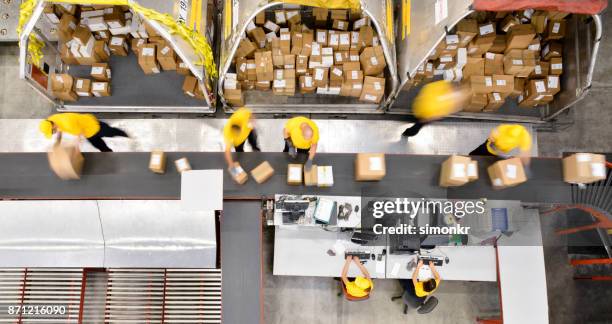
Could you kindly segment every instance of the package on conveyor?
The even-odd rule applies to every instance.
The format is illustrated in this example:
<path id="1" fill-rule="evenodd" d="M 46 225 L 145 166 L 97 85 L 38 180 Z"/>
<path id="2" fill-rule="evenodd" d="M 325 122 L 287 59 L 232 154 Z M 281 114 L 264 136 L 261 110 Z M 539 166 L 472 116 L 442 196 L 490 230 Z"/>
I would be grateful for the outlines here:
<path id="1" fill-rule="evenodd" d="M 192 170 L 191 164 L 190 164 L 189 160 L 185 157 L 175 160 L 175 166 L 177 170 L 177 172 L 181 173 L 183 172 Z"/>
<path id="2" fill-rule="evenodd" d="M 605 155 L 588 153 L 576 153 L 562 159 L 563 167 L 563 178 L 565 182 L 576 184 L 586 184 L 606 179 L 607 173 Z"/>
<path id="3" fill-rule="evenodd" d="M 385 177 L 386 172 L 386 168 L 385 155 L 382 153 L 357 153 L 355 161 L 355 179 L 358 181 L 378 181 Z"/>
<path id="4" fill-rule="evenodd" d="M 110 81 L 112 76 L 111 70 L 108 64 L 109 63 L 94 63 L 92 65 L 90 74 L 93 79 L 99 81 Z"/>
<path id="5" fill-rule="evenodd" d="M 155 150 L 151 152 L 149 163 L 149 168 L 152 172 L 160 174 L 164 174 L 166 169 L 167 160 L 166 153 L 162 151 L 158 150 Z"/>
<path id="6" fill-rule="evenodd" d="M 316 170 L 317 176 L 317 183 L 316 183 L 318 187 L 332 187 L 334 183 L 333 176 L 333 167 L 331 166 L 317 166 Z"/>
<path id="7" fill-rule="evenodd" d="M 303 180 L 303 165 L 301 164 L 288 164 L 287 175 L 287 183 L 290 185 L 301 185 Z"/>
<path id="8" fill-rule="evenodd" d="M 95 81 L 91 83 L 91 93 L 96 97 L 104 97 L 111 96 L 111 86 L 109 82 L 105 81 Z"/>
<path id="9" fill-rule="evenodd" d="M 80 151 L 78 145 L 68 145 L 59 143 L 55 143 L 48 153 L 48 159 L 50 167 L 55 174 L 62 180 L 73 180 L 80 179 L 81 174 L 84 163 L 84 158 Z"/>
<path id="10" fill-rule="evenodd" d="M 265 182 L 273 176 L 274 172 L 274 170 L 268 161 L 264 161 L 259 165 L 251 171 L 251 175 L 258 184 L 264 183 Z"/>
<path id="11" fill-rule="evenodd" d="M 441 167 L 439 183 L 440 187 L 446 187 L 461 186 L 471 181 L 478 179 L 478 172 L 477 161 L 473 161 L 470 157 L 461 156 L 457 155 L 453 155 L 443 162 Z"/>
<path id="12" fill-rule="evenodd" d="M 248 179 L 248 175 L 238 162 L 235 162 L 233 166 L 229 168 L 228 167 L 228 171 L 235 182 L 241 185 L 245 183 Z"/>
<path id="13" fill-rule="evenodd" d="M 237 79 L 237 75 L 233 73 L 227 73 L 226 78 L 224 82 L 224 86 L 225 100 L 233 106 L 238 107 L 244 106 L 244 99 L 242 89 L 240 83 Z"/>
<path id="14" fill-rule="evenodd" d="M 157 74 L 161 72 L 159 64 L 157 58 L 157 45 L 152 43 L 146 44 L 141 46 L 139 50 L 138 59 L 138 63 L 143 71 L 146 75 L 153 74 Z"/>
<path id="15" fill-rule="evenodd" d="M 73 102 L 79 98 L 74 90 L 74 79 L 71 75 L 67 74 L 53 74 L 51 78 L 51 89 L 54 96 L 62 101 L 66 101 Z"/>
<path id="16" fill-rule="evenodd" d="M 200 83 L 198 79 L 191 75 L 187 75 L 184 80 L 182 89 L 185 94 L 190 97 L 202 100 L 205 100 L 204 95 L 201 88 L 200 87 Z"/>
<path id="17" fill-rule="evenodd" d="M 502 189 L 515 186 L 527 181 L 525 171 L 522 162 L 520 158 L 511 158 L 509 159 L 501 160 L 494 163 L 487 169 L 492 185 L 494 189 Z"/>
<path id="18" fill-rule="evenodd" d="M 92 82 L 90 79 L 82 78 L 76 78 L 76 80 L 74 84 L 74 90 L 78 97 L 91 97 L 92 95 Z"/>

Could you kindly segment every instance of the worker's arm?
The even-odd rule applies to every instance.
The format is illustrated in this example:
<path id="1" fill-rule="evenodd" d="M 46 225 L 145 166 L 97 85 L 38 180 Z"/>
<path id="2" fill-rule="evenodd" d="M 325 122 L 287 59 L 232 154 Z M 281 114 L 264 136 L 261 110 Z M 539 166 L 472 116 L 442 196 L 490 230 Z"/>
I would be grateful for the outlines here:
<path id="1" fill-rule="evenodd" d="M 231 145 L 230 143 L 226 143 L 226 146 L 224 154 L 225 159 L 229 168 L 233 167 L 234 163 L 231 152 Z"/>
<path id="2" fill-rule="evenodd" d="M 362 273 L 367 279 L 371 279 L 371 277 L 368 270 L 367 269 L 360 261 L 359 257 L 355 256 L 354 258 L 353 256 L 353 260 L 359 268 Z"/>
<path id="3" fill-rule="evenodd" d="M 309 153 L 309 160 L 312 161 L 313 161 L 316 154 L 318 145 L 317 143 L 313 143 L 310 148 Z"/>
<path id="4" fill-rule="evenodd" d="M 345 285 L 349 283 L 347 275 L 348 273 L 349 267 L 351 263 L 352 257 L 347 255 L 344 266 L 342 271 L 341 278 Z"/>
<path id="5" fill-rule="evenodd" d="M 520 156 L 519 156 L 523 164 L 527 166 L 530 165 L 531 155 L 529 151 L 521 151 Z"/>
<path id="6" fill-rule="evenodd" d="M 291 137 L 290 136 L 289 132 L 286 127 L 284 127 L 283 130 L 283 136 L 285 140 L 287 140 Z"/>
<path id="7" fill-rule="evenodd" d="M 423 261 L 421 259 L 418 263 L 416 268 L 413 273 L 412 277 L 412 281 L 415 286 L 417 285 L 418 280 L 418 276 L 420 269 L 423 265 Z"/>
<path id="8" fill-rule="evenodd" d="M 440 280 L 440 276 L 438 272 L 435 267 L 434 263 L 431 260 L 429 263 L 429 267 L 433 275 L 435 280 Z"/>

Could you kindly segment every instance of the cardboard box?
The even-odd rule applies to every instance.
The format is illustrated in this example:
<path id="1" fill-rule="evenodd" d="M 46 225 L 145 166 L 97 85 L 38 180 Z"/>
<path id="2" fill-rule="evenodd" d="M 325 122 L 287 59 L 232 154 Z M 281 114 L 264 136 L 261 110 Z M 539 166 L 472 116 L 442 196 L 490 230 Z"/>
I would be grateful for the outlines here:
<path id="1" fill-rule="evenodd" d="M 506 53 L 504 57 L 504 74 L 509 75 L 513 75 L 517 77 L 527 77 L 532 73 L 535 68 L 536 63 L 534 58 L 530 55 L 529 51 L 515 49 Z"/>
<path id="2" fill-rule="evenodd" d="M 264 161 L 259 165 L 251 171 L 251 175 L 258 184 L 264 183 L 265 182 L 273 176 L 274 172 L 274 170 L 268 161 Z"/>
<path id="3" fill-rule="evenodd" d="M 351 33 L 349 32 L 340 32 L 339 34 L 338 32 L 339 38 L 339 42 L 337 50 L 340 51 L 346 51 L 350 50 L 351 46 Z M 358 38 L 358 33 L 357 36 Z"/>
<path id="4" fill-rule="evenodd" d="M 264 24 L 266 20 L 265 19 L 265 11 L 262 11 L 258 13 L 255 18 L 255 24 L 259 25 L 263 25 Z"/>
<path id="5" fill-rule="evenodd" d="M 386 171 L 385 155 L 382 153 L 357 153 L 355 161 L 355 177 L 356 181 L 378 181 L 384 178 Z"/>
<path id="6" fill-rule="evenodd" d="M 308 56 L 297 55 L 296 60 L 295 67 L 296 71 L 296 75 L 300 76 L 306 74 L 308 71 Z"/>
<path id="7" fill-rule="evenodd" d="M 104 97 L 109 96 L 111 95 L 110 82 L 105 82 L 97 81 L 92 83 L 91 88 L 92 94 L 97 97 Z"/>
<path id="8" fill-rule="evenodd" d="M 552 75 L 560 75 L 563 73 L 563 69 L 562 58 L 558 57 L 559 58 L 552 58 L 550 59 L 550 63 L 549 74 Z"/>
<path id="9" fill-rule="evenodd" d="M 256 46 L 249 40 L 245 38 L 242 38 L 240 42 L 235 54 L 235 58 L 239 58 L 244 57 L 248 58 L 252 57 L 252 56 L 256 49 Z"/>
<path id="10" fill-rule="evenodd" d="M 317 186 L 320 187 L 332 187 L 334 183 L 333 176 L 333 170 L 332 166 L 317 166 L 316 170 L 317 174 Z"/>
<path id="11" fill-rule="evenodd" d="M 310 93 L 314 93 L 316 90 L 316 86 L 314 85 L 314 81 L 312 76 L 308 75 L 303 75 L 299 77 L 299 81 L 300 93 L 305 94 Z"/>
<path id="12" fill-rule="evenodd" d="M 256 81 L 257 81 L 256 64 L 254 59 L 248 59 L 247 62 L 247 80 Z"/>
<path id="13" fill-rule="evenodd" d="M 138 58 L 138 62 L 141 68 L 145 74 L 153 74 L 160 73 L 160 70 L 157 59 L 157 44 L 147 44 L 140 47 Z"/>
<path id="14" fill-rule="evenodd" d="M 78 43 L 80 45 L 86 45 L 90 38 L 93 36 L 91 32 L 87 27 L 79 25 L 78 24 L 74 30 L 72 39 Z"/>
<path id="15" fill-rule="evenodd" d="M 111 53 L 110 49 L 107 43 L 103 40 L 96 40 L 94 44 L 94 55 L 97 56 L 100 62 L 106 62 L 109 60 Z"/>
<path id="16" fill-rule="evenodd" d="M 506 36 L 504 35 L 496 35 L 493 44 L 489 49 L 488 51 L 494 53 L 504 53 L 506 49 Z"/>
<path id="17" fill-rule="evenodd" d="M 315 25 L 318 27 L 326 27 L 329 11 L 327 8 L 312 7 L 313 16 L 315 21 Z"/>
<path id="18" fill-rule="evenodd" d="M 334 29 L 343 31 L 347 31 L 349 26 L 349 25 L 348 21 L 344 20 L 333 20 L 332 27 Z"/>
<path id="19" fill-rule="evenodd" d="M 335 20 L 347 20 L 348 18 L 348 10 L 346 9 L 334 9 L 330 10 L 330 19 Z"/>
<path id="20" fill-rule="evenodd" d="M 552 40 L 561 39 L 565 36 L 566 30 L 566 24 L 565 20 L 557 20 L 555 21 L 550 21 L 547 27 L 545 37 L 546 40 Z"/>
<path id="21" fill-rule="evenodd" d="M 285 54 L 281 51 L 280 47 L 274 47 L 274 44 L 271 49 L 273 66 L 279 68 L 283 68 L 284 66 L 284 60 Z M 280 43 L 275 41 L 273 43 Z"/>
<path id="22" fill-rule="evenodd" d="M 535 29 L 536 33 L 541 34 L 545 32 L 547 25 L 548 19 L 547 12 L 538 10 L 532 15 L 531 19 L 531 23 Z"/>
<path id="23" fill-rule="evenodd" d="M 479 31 L 478 26 L 478 22 L 473 19 L 462 19 L 456 26 L 456 33 L 459 37 L 459 44 L 461 47 L 465 47 L 469 44 L 472 39 L 478 35 Z"/>
<path id="24" fill-rule="evenodd" d="M 323 29 L 317 29 L 315 33 L 315 41 L 323 47 L 327 46 L 328 44 L 328 31 Z"/>
<path id="25" fill-rule="evenodd" d="M 156 57 L 158 62 L 162 69 L 167 71 L 170 70 L 177 70 L 177 60 L 175 52 L 171 46 L 166 43 L 161 46 L 157 46 L 157 50 Z"/>
<path id="26" fill-rule="evenodd" d="M 304 177 L 304 185 L 307 186 L 317 186 L 318 184 L 318 178 L 317 165 L 312 165 L 312 167 L 309 172 L 304 169 L 303 179 Z"/>
<path id="27" fill-rule="evenodd" d="M 138 38 L 135 38 L 131 39 L 130 43 L 132 51 L 137 55 L 138 55 L 140 47 L 146 44 L 146 39 Z"/>
<path id="28" fill-rule="evenodd" d="M 478 179 L 478 161 L 472 160 L 468 166 L 467 170 L 468 180 L 470 181 L 474 181 Z"/>
<path id="29" fill-rule="evenodd" d="M 275 18 L 275 22 L 280 25 L 283 25 L 287 23 L 287 20 L 286 15 L 284 10 L 275 10 L 274 12 Z"/>
<path id="30" fill-rule="evenodd" d="M 125 36 L 113 36 L 110 40 L 109 44 L 109 48 L 112 54 L 120 56 L 128 56 L 128 46 L 127 41 Z"/>
<path id="31" fill-rule="evenodd" d="M 529 76 L 532 78 L 542 78 L 548 76 L 549 72 L 549 68 L 550 64 L 549 63 L 544 61 L 540 61 L 535 65 L 533 73 Z"/>
<path id="32" fill-rule="evenodd" d="M 80 179 L 80 177 L 84 163 L 84 158 L 78 146 L 67 146 L 56 143 L 48 153 L 48 159 L 51 170 L 62 180 L 75 180 Z"/>
<path id="33" fill-rule="evenodd" d="M 479 75 L 483 76 L 485 73 L 485 60 L 481 57 L 475 57 L 467 56 L 467 62 L 463 68 L 463 79 L 469 79 L 473 75 Z M 432 70 L 430 76 L 433 76 L 433 70 Z M 427 73 L 427 67 L 424 72 Z"/>
<path id="34" fill-rule="evenodd" d="M 360 47 L 368 47 L 373 46 L 374 31 L 372 27 L 368 25 L 363 27 L 359 29 L 359 39 Z"/>
<path id="35" fill-rule="evenodd" d="M 224 97 L 227 103 L 233 107 L 240 107 L 244 106 L 244 98 L 243 93 L 241 88 L 236 88 L 238 89 L 224 89 Z"/>
<path id="36" fill-rule="evenodd" d="M 516 16 L 512 15 L 507 15 L 500 23 L 500 28 L 503 32 L 507 33 L 513 26 L 520 24 L 520 21 Z"/>
<path id="37" fill-rule="evenodd" d="M 283 60 L 283 65 L 284 69 L 295 69 L 295 64 L 296 59 L 295 55 L 289 54 L 285 54 Z"/>
<path id="38" fill-rule="evenodd" d="M 297 25 L 301 23 L 301 15 L 299 10 L 290 10 L 286 12 L 286 17 L 289 24 L 293 26 L 293 25 Z"/>
<path id="39" fill-rule="evenodd" d="M 492 92 L 494 93 L 488 93 L 487 96 L 488 104 L 484 107 L 483 111 L 488 112 L 492 112 L 498 110 L 505 102 L 505 100 L 501 93 L 497 92 Z"/>
<path id="40" fill-rule="evenodd" d="M 155 150 L 151 152 L 151 154 L 149 164 L 149 168 L 152 172 L 160 174 L 164 174 L 166 169 L 166 164 L 167 160 L 165 152 L 157 150 Z"/>
<path id="41" fill-rule="evenodd" d="M 369 102 L 374 103 L 380 103 L 385 93 L 385 79 L 383 78 L 373 77 L 369 76 L 365 76 L 364 79 L 363 88 L 360 96 L 360 100 Z"/>
<path id="42" fill-rule="evenodd" d="M 248 179 L 248 175 L 240 165 L 238 162 L 235 162 L 233 167 L 228 168 L 228 171 L 235 182 L 241 185 L 245 183 Z"/>
<path id="43" fill-rule="evenodd" d="M 108 63 L 94 63 L 92 66 L 90 74 L 92 78 L 98 81 L 110 81 L 111 77 L 111 70 L 109 67 Z"/>
<path id="44" fill-rule="evenodd" d="M 77 95 L 81 97 L 90 97 L 92 94 L 92 84 L 91 80 L 82 78 L 77 78 L 75 83 L 74 84 L 74 89 Z"/>
<path id="45" fill-rule="evenodd" d="M 339 44 L 339 39 L 340 33 L 334 30 L 330 30 L 328 33 L 328 40 L 327 47 L 331 48 L 334 51 L 338 50 Z"/>
<path id="46" fill-rule="evenodd" d="M 514 81 L 514 87 L 513 91 L 508 95 L 511 97 L 518 97 L 523 94 L 525 87 L 526 78 L 515 78 Z"/>
<path id="47" fill-rule="evenodd" d="M 256 52 L 255 57 L 256 71 L 257 81 L 270 81 L 274 80 L 274 71 L 272 61 L 272 55 L 271 51 L 266 51 L 264 52 Z"/>
<path id="48" fill-rule="evenodd" d="M 109 28 L 120 28 L 125 26 L 126 24 L 125 15 L 123 11 L 123 10 L 118 7 L 113 7 L 110 9 L 105 11 L 104 17 L 104 21 L 108 24 Z"/>
<path id="49" fill-rule="evenodd" d="M 270 83 L 272 82 L 268 81 L 256 81 L 255 85 L 255 89 L 258 90 L 265 91 L 269 90 L 271 86 Z"/>
<path id="50" fill-rule="evenodd" d="M 473 75 L 469 77 L 469 82 L 472 92 L 475 94 L 485 94 L 493 92 L 494 87 L 493 86 L 493 80 L 492 76 L 487 76 Z"/>
<path id="51" fill-rule="evenodd" d="M 527 180 L 523 166 L 520 158 L 511 158 L 504 160 L 500 160 L 489 166 L 487 170 L 494 189 L 501 189 L 515 186 L 524 182 Z"/>
<path id="52" fill-rule="evenodd" d="M 178 74 L 186 76 L 191 74 L 191 72 L 187 64 L 181 60 L 179 58 L 179 61 L 177 65 L 177 69 L 176 71 Z"/>
<path id="53" fill-rule="evenodd" d="M 332 66 L 334 67 L 330 68 L 329 75 L 329 86 L 332 87 L 341 87 L 344 80 L 344 76 L 343 74 L 342 67 L 340 66 Z"/>
<path id="54" fill-rule="evenodd" d="M 577 184 L 586 184 L 607 179 L 606 178 L 607 172 L 605 155 L 600 154 L 582 153 L 577 153 L 564 158 L 562 159 L 563 168 L 563 178 L 565 182 Z"/>
<path id="55" fill-rule="evenodd" d="M 484 67 L 484 75 L 504 74 L 504 54 L 497 54 L 488 52 L 485 54 Z"/>
<path id="56" fill-rule="evenodd" d="M 302 33 L 300 32 L 292 32 L 291 35 L 291 48 L 290 53 L 297 56 L 298 55 L 302 52 L 303 46 L 303 42 L 304 38 Z"/>
<path id="57" fill-rule="evenodd" d="M 463 111 L 470 112 L 480 112 L 487 106 L 488 102 L 488 98 L 487 94 L 472 94 L 469 101 L 468 101 L 463 110 Z"/>
<path id="58" fill-rule="evenodd" d="M 360 56 L 360 60 L 362 67 L 364 75 L 373 76 L 385 71 L 386 64 L 384 55 L 383 50 L 381 46 L 376 46 L 374 47 L 368 47 L 364 48 Z"/>
<path id="59" fill-rule="evenodd" d="M 547 44 L 542 48 L 542 56 L 544 60 L 550 60 L 551 58 L 558 57 L 562 57 L 563 50 L 563 46 L 561 43 L 555 42 L 551 42 Z"/>
<path id="60" fill-rule="evenodd" d="M 514 76 L 510 75 L 494 75 L 492 76 L 493 80 L 493 92 L 504 93 L 509 93 L 513 91 L 514 87 Z"/>
<path id="61" fill-rule="evenodd" d="M 73 15 L 67 14 L 63 14 L 57 27 L 57 34 L 59 39 L 63 42 L 67 42 L 71 40 L 78 23 L 77 19 Z"/>
<path id="62" fill-rule="evenodd" d="M 313 78 L 315 87 L 327 87 L 329 78 L 329 69 L 327 68 L 319 67 L 314 69 L 313 74 Z"/>
<path id="63" fill-rule="evenodd" d="M 529 80 L 526 85 L 525 94 L 524 98 L 529 100 L 533 100 L 537 101 L 541 100 L 544 96 L 548 94 L 547 84 L 547 80 Z"/>
<path id="64" fill-rule="evenodd" d="M 527 49 L 533 39 L 536 35 L 536 32 L 531 24 L 521 24 L 519 25 L 515 25 L 510 28 L 506 36 L 506 51 L 513 49 Z"/>
<path id="65" fill-rule="evenodd" d="M 176 170 L 180 173 L 192 170 L 189 160 L 185 157 L 182 158 L 177 160 L 175 160 L 175 164 Z"/>
<path id="66" fill-rule="evenodd" d="M 559 92 L 560 92 L 561 88 L 560 87 L 560 77 L 556 75 L 552 75 L 550 76 L 546 76 L 547 86 L 547 95 L 551 95 L 553 96 Z"/>
<path id="67" fill-rule="evenodd" d="M 469 182 L 467 170 L 472 160 L 468 157 L 456 155 L 452 155 L 446 160 L 442 163 L 441 168 L 439 182 L 440 187 L 447 187 L 460 186 L 465 184 Z"/>
<path id="68" fill-rule="evenodd" d="M 53 95 L 57 98 L 64 101 L 68 101 L 72 102 L 77 101 L 78 97 L 76 93 L 73 89 L 74 83 L 74 78 L 68 74 L 53 74 L 51 80 L 51 86 Z"/>
<path id="69" fill-rule="evenodd" d="M 190 76 L 186 76 L 184 80 L 182 89 L 185 94 L 191 97 L 195 97 L 196 90 L 198 82 L 197 78 L 193 76 L 189 75 Z"/>
<path id="70" fill-rule="evenodd" d="M 266 45 L 266 35 L 262 27 L 255 27 L 250 33 L 251 38 L 256 45 L 260 48 L 264 48 Z"/>
<path id="71" fill-rule="evenodd" d="M 303 165 L 301 164 L 288 164 L 287 179 L 287 183 L 290 185 L 302 185 Z"/>
<path id="72" fill-rule="evenodd" d="M 350 85 L 355 84 L 362 84 L 364 76 L 362 71 L 360 70 L 351 70 L 353 69 L 346 70 L 345 68 L 344 77 L 344 82 Z"/>

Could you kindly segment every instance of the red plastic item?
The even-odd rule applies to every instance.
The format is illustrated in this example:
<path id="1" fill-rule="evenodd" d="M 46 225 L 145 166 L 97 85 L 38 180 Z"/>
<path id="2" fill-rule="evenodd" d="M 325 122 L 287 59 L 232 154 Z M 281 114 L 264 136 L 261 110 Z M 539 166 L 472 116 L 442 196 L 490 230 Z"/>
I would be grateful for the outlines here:
<path id="1" fill-rule="evenodd" d="M 529 9 L 533 9 L 555 11 L 583 14 L 597 14 L 604 10 L 608 4 L 608 0 L 474 0 L 473 6 L 476 11 L 513 11 Z"/>

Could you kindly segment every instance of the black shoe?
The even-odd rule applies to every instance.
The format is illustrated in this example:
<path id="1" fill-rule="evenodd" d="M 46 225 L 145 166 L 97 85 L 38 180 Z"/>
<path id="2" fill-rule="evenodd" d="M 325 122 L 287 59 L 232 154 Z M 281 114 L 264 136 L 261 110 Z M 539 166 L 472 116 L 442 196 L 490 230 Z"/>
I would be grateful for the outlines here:
<path id="1" fill-rule="evenodd" d="M 414 130 L 413 128 L 407 128 L 402 134 L 402 136 L 406 137 L 410 137 L 414 136 L 418 134 L 418 130 Z"/>

